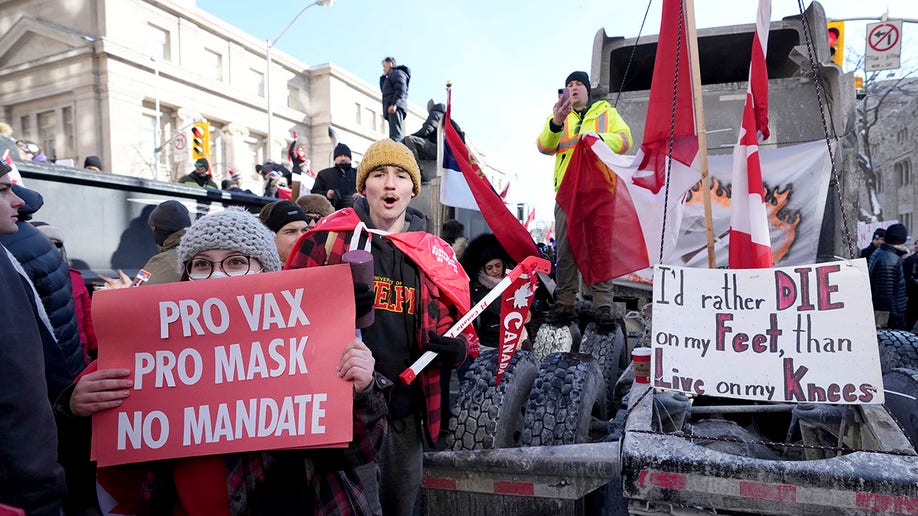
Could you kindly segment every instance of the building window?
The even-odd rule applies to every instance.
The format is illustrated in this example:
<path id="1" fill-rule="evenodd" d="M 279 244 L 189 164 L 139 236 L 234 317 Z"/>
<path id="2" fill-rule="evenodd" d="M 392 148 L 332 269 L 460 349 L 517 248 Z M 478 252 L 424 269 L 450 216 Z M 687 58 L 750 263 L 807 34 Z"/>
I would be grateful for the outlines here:
<path id="1" fill-rule="evenodd" d="M 358 103 L 355 103 L 355 123 L 360 126 L 361 122 L 362 106 Z"/>
<path id="2" fill-rule="evenodd" d="M 900 187 L 906 186 L 910 184 L 910 160 L 903 160 L 895 163 L 894 168 L 896 174 L 897 180 L 897 186 Z"/>
<path id="3" fill-rule="evenodd" d="M 37 114 L 37 123 L 39 143 L 43 151 L 46 156 L 55 158 L 58 156 L 57 149 L 57 115 L 55 110 L 41 112 Z"/>
<path id="4" fill-rule="evenodd" d="M 375 129 L 376 125 L 376 115 L 374 111 L 368 108 L 365 108 L 366 121 L 368 126 L 371 130 Z"/>
<path id="5" fill-rule="evenodd" d="M 20 133 L 22 137 L 27 139 L 31 137 L 31 115 L 25 115 L 20 118 Z"/>
<path id="6" fill-rule="evenodd" d="M 151 35 L 150 42 L 150 56 L 165 61 L 171 61 L 171 41 L 170 32 L 167 30 L 152 24 L 149 25 Z"/>
<path id="7" fill-rule="evenodd" d="M 912 220 L 911 217 L 912 213 L 905 213 L 903 214 L 899 214 L 898 217 L 899 222 L 905 226 L 908 234 L 911 234 L 911 224 Z"/>
<path id="8" fill-rule="evenodd" d="M 305 112 L 305 108 L 303 103 L 300 89 L 296 86 L 288 84 L 287 89 L 288 90 L 287 107 L 301 112 Z"/>
<path id="9" fill-rule="evenodd" d="M 253 88 L 253 92 L 256 96 L 264 98 L 265 96 L 265 74 L 261 71 L 250 67 L 250 74 L 251 76 L 250 83 Z"/>
<path id="10" fill-rule="evenodd" d="M 223 82 L 223 55 L 217 52 L 209 49 L 204 49 L 204 70 L 210 70 L 209 75 L 211 79 Z"/>
<path id="11" fill-rule="evenodd" d="M 881 172 L 877 171 L 875 173 L 875 183 L 876 193 L 881 194 L 879 193 L 883 193 L 883 184 Z"/>
<path id="12" fill-rule="evenodd" d="M 896 137 L 897 143 L 902 143 L 908 140 L 908 129 L 906 128 L 901 128 L 897 133 Z"/>

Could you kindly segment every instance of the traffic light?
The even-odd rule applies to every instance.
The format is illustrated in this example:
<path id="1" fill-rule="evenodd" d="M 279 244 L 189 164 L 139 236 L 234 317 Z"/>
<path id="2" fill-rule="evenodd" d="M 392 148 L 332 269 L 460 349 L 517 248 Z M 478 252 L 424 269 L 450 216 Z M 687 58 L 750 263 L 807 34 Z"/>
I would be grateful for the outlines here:
<path id="1" fill-rule="evenodd" d="M 192 134 L 191 150 L 192 156 L 192 160 L 197 160 L 203 158 L 208 158 L 210 153 L 210 145 L 209 122 L 195 122 L 191 130 Z"/>
<path id="2" fill-rule="evenodd" d="M 844 22 L 838 21 L 827 23 L 828 35 L 828 42 L 830 50 L 830 57 L 832 61 L 836 63 L 839 67 L 843 67 L 844 39 Z"/>

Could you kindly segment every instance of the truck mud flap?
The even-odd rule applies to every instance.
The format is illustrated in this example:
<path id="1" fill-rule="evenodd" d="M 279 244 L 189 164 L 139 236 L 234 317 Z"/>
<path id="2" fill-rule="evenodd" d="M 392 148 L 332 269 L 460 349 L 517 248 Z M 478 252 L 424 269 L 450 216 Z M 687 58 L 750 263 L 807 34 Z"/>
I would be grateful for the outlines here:
<path id="1" fill-rule="evenodd" d="M 638 401 L 629 418 L 622 446 L 622 472 L 624 497 L 643 501 L 712 508 L 717 510 L 777 514 L 870 514 L 877 513 L 918 515 L 918 456 L 863 451 L 825 460 L 777 461 L 741 457 L 713 451 L 693 444 L 681 437 L 652 433 L 650 428 L 652 395 L 642 396 L 649 386 L 635 384 L 630 399 Z"/>

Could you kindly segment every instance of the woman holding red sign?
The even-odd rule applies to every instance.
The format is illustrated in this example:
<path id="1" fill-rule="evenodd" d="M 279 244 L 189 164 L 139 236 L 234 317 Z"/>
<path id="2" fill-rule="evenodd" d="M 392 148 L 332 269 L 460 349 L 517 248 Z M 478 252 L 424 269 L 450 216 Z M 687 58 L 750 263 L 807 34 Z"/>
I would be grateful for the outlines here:
<path id="1" fill-rule="evenodd" d="M 142 463 L 99 469 L 100 504 L 104 512 L 115 514 L 231 515 L 242 514 L 366 514 L 369 510 L 367 499 L 354 468 L 375 460 L 384 440 L 387 410 L 380 384 L 374 377 L 375 362 L 369 349 L 356 338 L 347 345 L 338 365 L 338 376 L 354 383 L 353 439 L 347 448 L 273 451 L 204 456 Z M 178 248 L 183 281 L 198 281 L 278 271 L 281 267 L 273 235 L 256 217 L 240 209 L 230 209 L 202 217 L 187 230 Z M 59 400 L 57 410 L 73 416 L 86 417 L 96 412 L 119 407 L 132 390 L 131 371 L 127 369 L 95 370 L 94 363 Z M 358 303 L 358 317 L 372 308 Z"/>

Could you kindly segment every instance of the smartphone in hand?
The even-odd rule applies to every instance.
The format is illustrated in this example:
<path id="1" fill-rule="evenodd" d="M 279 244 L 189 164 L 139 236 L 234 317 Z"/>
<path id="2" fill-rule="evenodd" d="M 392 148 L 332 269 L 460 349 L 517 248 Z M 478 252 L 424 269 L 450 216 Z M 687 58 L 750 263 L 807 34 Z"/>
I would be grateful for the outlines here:
<path id="1" fill-rule="evenodd" d="M 568 88 L 559 88 L 558 90 L 558 94 L 561 100 L 561 104 L 568 101 L 570 97 L 570 92 Z"/>

